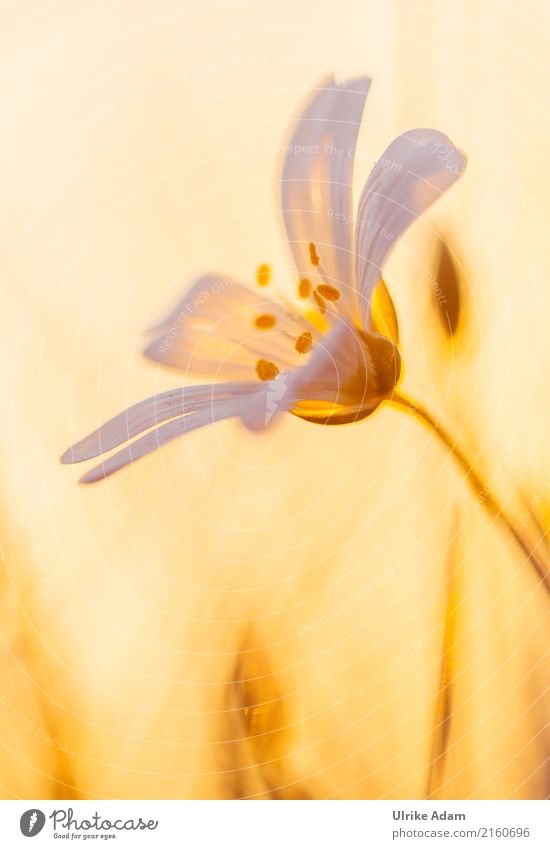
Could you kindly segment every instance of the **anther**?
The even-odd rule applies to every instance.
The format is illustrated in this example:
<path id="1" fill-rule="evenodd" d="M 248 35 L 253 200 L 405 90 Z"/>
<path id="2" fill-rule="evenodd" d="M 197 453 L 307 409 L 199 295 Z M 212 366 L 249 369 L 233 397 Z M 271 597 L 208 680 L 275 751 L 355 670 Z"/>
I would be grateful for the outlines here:
<path id="1" fill-rule="evenodd" d="M 257 267 L 256 273 L 256 280 L 259 286 L 264 286 L 268 285 L 271 279 L 271 267 L 267 264 L 262 264 Z"/>
<path id="2" fill-rule="evenodd" d="M 310 260 L 313 266 L 319 266 L 320 258 L 317 253 L 314 243 L 310 242 L 309 244 L 309 248 Z"/>
<path id="3" fill-rule="evenodd" d="M 278 375 L 279 371 L 276 365 L 273 363 L 264 359 L 257 360 L 256 369 L 258 377 L 263 381 L 273 380 Z"/>
<path id="4" fill-rule="evenodd" d="M 316 288 L 313 292 L 313 297 L 321 313 L 324 314 L 326 311 L 326 305 L 325 301 L 318 292 Z"/>
<path id="5" fill-rule="evenodd" d="M 254 323 L 257 328 L 262 329 L 269 329 L 273 327 L 276 323 L 276 319 L 273 315 L 267 314 L 261 314 L 256 317 Z"/>
<path id="6" fill-rule="evenodd" d="M 303 332 L 297 339 L 295 345 L 295 349 L 299 354 L 303 354 L 307 353 L 311 350 L 313 341 L 312 334 L 309 332 Z"/>
<path id="7" fill-rule="evenodd" d="M 298 291 L 300 297 L 305 299 L 309 297 L 312 288 L 310 280 L 307 278 L 301 278 L 299 282 L 299 286 Z"/>
<path id="8" fill-rule="evenodd" d="M 337 301 L 340 297 L 340 293 L 338 289 L 328 284 L 319 284 L 316 289 L 316 292 L 323 298 L 328 301 Z"/>

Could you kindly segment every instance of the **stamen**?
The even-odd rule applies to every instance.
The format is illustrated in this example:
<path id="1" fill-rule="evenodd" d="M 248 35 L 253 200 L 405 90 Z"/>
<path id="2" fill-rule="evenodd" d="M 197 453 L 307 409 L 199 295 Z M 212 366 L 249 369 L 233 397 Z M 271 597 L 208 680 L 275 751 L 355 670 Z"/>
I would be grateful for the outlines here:
<path id="1" fill-rule="evenodd" d="M 310 280 L 307 278 L 301 278 L 299 282 L 299 286 L 298 291 L 300 297 L 305 299 L 309 297 L 312 287 Z"/>
<path id="2" fill-rule="evenodd" d="M 264 359 L 257 360 L 256 371 L 260 380 L 265 381 L 273 380 L 278 374 L 279 370 L 275 364 Z"/>
<path id="3" fill-rule="evenodd" d="M 316 303 L 321 313 L 324 314 L 326 311 L 326 305 L 324 300 L 316 289 L 313 292 L 313 296 Z"/>
<path id="4" fill-rule="evenodd" d="M 256 273 L 256 280 L 259 286 L 264 286 L 268 285 L 271 279 L 271 267 L 267 264 L 262 264 L 257 267 Z"/>
<path id="5" fill-rule="evenodd" d="M 317 253 L 314 243 L 310 242 L 309 245 L 310 260 L 313 266 L 319 266 L 320 258 Z"/>
<path id="6" fill-rule="evenodd" d="M 311 350 L 313 341 L 312 334 L 309 332 L 304 332 L 296 339 L 295 349 L 299 354 L 303 354 L 307 353 Z"/>
<path id="7" fill-rule="evenodd" d="M 340 297 L 340 293 L 338 289 L 328 284 L 321 284 L 316 288 L 316 292 L 318 292 L 321 297 L 328 301 L 337 301 Z"/>
<path id="8" fill-rule="evenodd" d="M 261 314 L 256 317 L 254 323 L 257 328 L 262 329 L 269 329 L 273 327 L 276 323 L 276 319 L 273 315 L 267 314 Z"/>

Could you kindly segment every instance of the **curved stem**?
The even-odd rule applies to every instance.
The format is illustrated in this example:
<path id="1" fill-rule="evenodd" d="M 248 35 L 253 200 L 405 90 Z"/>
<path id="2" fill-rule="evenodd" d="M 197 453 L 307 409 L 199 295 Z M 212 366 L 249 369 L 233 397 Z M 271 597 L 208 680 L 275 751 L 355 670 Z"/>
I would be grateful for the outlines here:
<path id="1" fill-rule="evenodd" d="M 475 491 L 478 498 L 485 507 L 487 511 L 509 531 L 517 544 L 535 570 L 546 591 L 550 594 L 550 567 L 541 554 L 529 544 L 505 512 L 504 508 L 488 490 L 480 476 L 467 457 L 448 432 L 421 404 L 409 399 L 405 396 L 396 392 L 391 396 L 390 402 L 414 415 L 432 430 L 452 454 L 460 466 L 466 479 Z"/>
<path id="2" fill-rule="evenodd" d="M 431 755 L 427 772 L 425 795 L 427 799 L 435 798 L 441 783 L 448 748 L 451 722 L 453 712 L 454 688 L 453 680 L 456 604 L 456 577 L 451 573 L 447 583 L 447 595 L 445 613 L 445 627 L 441 662 L 439 692 L 436 705 L 434 732 Z M 540 581 L 548 593 L 550 593 L 549 567 L 542 554 L 530 545 L 510 519 L 502 506 L 490 492 L 468 458 L 448 432 L 422 405 L 413 401 L 395 392 L 390 401 L 400 408 L 415 416 L 426 425 L 441 441 L 457 461 L 463 472 L 466 479 L 487 511 L 511 533 L 513 538 L 535 570 Z"/>

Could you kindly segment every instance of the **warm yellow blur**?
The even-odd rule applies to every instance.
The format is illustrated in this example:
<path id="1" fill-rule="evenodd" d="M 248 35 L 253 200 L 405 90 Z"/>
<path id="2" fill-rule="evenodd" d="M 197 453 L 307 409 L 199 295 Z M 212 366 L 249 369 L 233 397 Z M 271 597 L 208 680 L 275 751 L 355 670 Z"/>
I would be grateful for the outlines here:
<path id="1" fill-rule="evenodd" d="M 270 263 L 276 280 L 289 282 L 290 259 L 277 209 L 277 159 L 291 117 L 310 88 L 333 70 L 342 78 L 365 73 L 375 78 L 357 151 L 357 186 L 394 135 L 412 126 L 437 126 L 469 154 L 468 175 L 409 234 L 391 259 L 386 280 L 396 304 L 406 369 L 405 388 L 445 421 L 482 468 L 489 490 L 507 501 L 527 531 L 547 522 L 550 500 L 549 382 L 550 374 L 550 202 L 548 97 L 550 5 L 543 0 L 509 6 L 489 0 L 347 0 L 298 4 L 289 0 L 206 4 L 182 0 L 23 2 L 0 9 L 0 196 L 2 452 L 0 794 L 6 798 L 397 797 L 542 798 L 550 793 L 548 765 L 549 600 L 510 538 L 490 522 L 443 449 L 416 420 L 387 407 L 360 424 L 326 429 L 290 417 L 267 435 L 248 435 L 234 422 L 223 422 L 179 441 L 101 485 L 86 489 L 75 485 L 80 470 L 58 465 L 60 451 L 130 403 L 182 382 L 141 359 L 142 334 L 196 273 L 215 270 L 252 281 L 259 263 Z M 437 233 L 441 231 L 461 270 L 464 310 L 454 339 L 444 332 L 434 302 Z M 445 757 L 429 770 L 440 713 L 441 654 L 451 632 L 453 695 Z"/>

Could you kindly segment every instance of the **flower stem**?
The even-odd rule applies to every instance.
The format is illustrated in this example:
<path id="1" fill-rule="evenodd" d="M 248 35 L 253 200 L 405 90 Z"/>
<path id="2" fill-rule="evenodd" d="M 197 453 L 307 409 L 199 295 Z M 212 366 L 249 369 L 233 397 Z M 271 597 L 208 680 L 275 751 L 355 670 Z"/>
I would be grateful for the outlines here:
<path id="1" fill-rule="evenodd" d="M 443 773 L 449 745 L 451 722 L 453 713 L 455 653 L 457 604 L 457 576 L 451 572 L 448 577 L 443 650 L 441 659 L 440 680 L 435 712 L 435 719 L 431 756 L 428 766 L 425 798 L 430 799 L 436 798 L 443 779 Z M 459 464 L 468 483 L 491 516 L 509 531 L 529 563 L 533 566 L 541 584 L 550 593 L 549 567 L 543 555 L 527 541 L 506 513 L 503 507 L 490 492 L 473 465 L 449 433 L 422 405 L 394 392 L 391 402 L 423 422 L 437 436 Z"/>
<path id="2" fill-rule="evenodd" d="M 540 581 L 550 595 L 550 568 L 542 553 L 532 546 L 524 537 L 518 528 L 509 517 L 504 508 L 490 492 L 477 471 L 464 453 L 449 433 L 421 404 L 409 399 L 395 391 L 390 400 L 395 405 L 413 415 L 426 424 L 452 454 L 461 468 L 467 481 L 472 488 L 481 504 L 485 507 L 489 514 L 509 531 L 526 558 L 534 568 Z"/>

